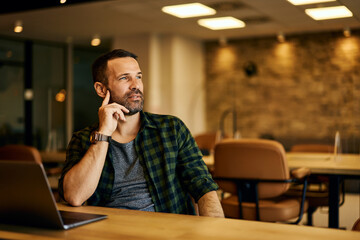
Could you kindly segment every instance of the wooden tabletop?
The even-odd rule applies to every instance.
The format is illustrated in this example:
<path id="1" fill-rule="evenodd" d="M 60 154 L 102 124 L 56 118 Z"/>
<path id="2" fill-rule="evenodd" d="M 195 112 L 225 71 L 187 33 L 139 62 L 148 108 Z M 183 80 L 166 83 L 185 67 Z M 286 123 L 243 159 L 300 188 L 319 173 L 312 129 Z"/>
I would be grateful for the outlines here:
<path id="1" fill-rule="evenodd" d="M 288 162 L 289 168 L 306 167 L 310 169 L 312 173 L 325 174 L 333 174 L 356 175 L 360 175 L 360 154 L 342 154 L 338 157 L 335 158 L 334 154 L 322 153 L 292 153 L 288 152 L 286 155 Z M 45 163 L 64 163 L 66 156 L 66 152 L 47 152 L 43 151 L 45 152 L 41 152 L 42 161 Z M 213 166 L 214 162 L 213 155 L 208 156 L 204 156 L 203 159 L 208 166 Z"/>
<path id="2" fill-rule="evenodd" d="M 306 167 L 310 169 L 312 173 L 321 174 L 330 174 L 347 175 L 351 175 L 360 176 L 360 154 L 341 154 L 335 158 L 334 154 L 322 153 L 286 153 L 286 156 L 288 163 L 289 168 L 292 169 L 302 167 Z M 209 166 L 214 166 L 214 159 L 212 155 L 210 156 L 204 156 L 203 159 L 205 163 Z"/>
<path id="3" fill-rule="evenodd" d="M 0 238 L 11 239 L 84 239 L 154 239 L 158 240 L 167 239 L 190 239 L 202 240 L 221 239 L 264 240 L 268 239 L 285 240 L 316 240 L 320 239 L 333 240 L 350 240 L 360 239 L 360 232 L 323 228 L 274 223 L 268 223 L 252 221 L 203 217 L 174 214 L 158 213 L 129 210 L 85 206 L 76 208 L 58 204 L 60 209 L 73 211 L 106 214 L 108 215 L 108 219 L 64 231 L 22 227 L 15 226 L 10 228 L 0 224 Z"/>
<path id="4" fill-rule="evenodd" d="M 66 159 L 66 152 L 64 151 L 41 151 L 40 153 L 42 160 L 42 162 L 47 163 L 64 163 Z"/>
<path id="5" fill-rule="evenodd" d="M 318 153 L 288 153 L 286 154 L 288 162 L 290 168 L 306 167 L 310 169 L 312 173 L 323 174 L 351 175 L 358 176 L 360 175 L 360 154 L 340 154 L 336 156 L 334 154 Z"/>

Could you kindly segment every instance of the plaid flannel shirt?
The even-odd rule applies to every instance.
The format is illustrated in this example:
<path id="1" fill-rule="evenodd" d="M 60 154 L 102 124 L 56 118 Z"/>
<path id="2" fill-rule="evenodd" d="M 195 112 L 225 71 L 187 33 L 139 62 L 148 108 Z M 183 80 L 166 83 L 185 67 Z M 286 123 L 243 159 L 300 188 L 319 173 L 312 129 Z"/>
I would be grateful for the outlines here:
<path id="1" fill-rule="evenodd" d="M 147 182 L 151 197 L 157 212 L 163 212 L 187 214 L 194 214 L 195 212 L 190 196 L 194 198 L 196 203 L 205 193 L 219 189 L 217 185 L 213 180 L 205 164 L 202 159 L 202 155 L 193 138 L 189 130 L 181 120 L 173 116 L 152 114 L 145 112 L 141 112 L 141 128 L 135 140 L 135 146 L 140 162 L 144 169 L 145 178 Z M 79 162 L 89 148 L 91 144 L 89 140 L 91 132 L 99 128 L 97 124 L 74 133 L 72 138 L 68 146 L 65 165 L 61 176 L 59 180 L 59 188 L 60 194 L 63 198 L 63 179 L 66 172 Z M 111 195 L 114 182 L 114 169 L 112 163 L 112 155 L 111 146 L 110 144 L 100 180 L 96 190 L 92 196 L 87 200 L 87 204 L 101 206 L 105 204 L 109 199 Z"/>

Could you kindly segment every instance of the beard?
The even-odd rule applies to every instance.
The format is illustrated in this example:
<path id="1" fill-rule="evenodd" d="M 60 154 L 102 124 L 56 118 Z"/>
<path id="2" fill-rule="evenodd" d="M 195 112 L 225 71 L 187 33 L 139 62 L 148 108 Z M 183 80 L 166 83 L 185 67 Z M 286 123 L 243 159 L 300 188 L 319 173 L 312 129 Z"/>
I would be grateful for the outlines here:
<path id="1" fill-rule="evenodd" d="M 118 97 L 113 94 L 109 88 L 110 94 L 110 99 L 109 103 L 110 103 L 114 102 L 123 106 L 129 110 L 129 112 L 128 113 L 124 112 L 124 115 L 130 116 L 142 111 L 143 107 L 144 101 L 143 93 L 138 89 L 129 91 L 129 92 L 125 94 L 126 95 L 122 97 Z M 129 101 L 130 96 L 134 94 L 140 94 L 140 99 L 135 101 Z"/>

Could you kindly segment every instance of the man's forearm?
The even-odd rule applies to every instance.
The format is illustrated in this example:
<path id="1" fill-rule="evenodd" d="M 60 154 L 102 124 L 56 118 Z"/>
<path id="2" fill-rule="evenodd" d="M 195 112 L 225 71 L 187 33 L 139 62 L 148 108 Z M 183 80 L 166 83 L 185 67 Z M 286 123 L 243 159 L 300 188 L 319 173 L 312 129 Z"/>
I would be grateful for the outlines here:
<path id="1" fill-rule="evenodd" d="M 74 206 L 79 206 L 89 198 L 94 192 L 98 184 L 104 164 L 108 146 L 108 142 L 99 142 L 96 144 L 91 146 L 86 153 L 79 163 L 73 166 L 66 174 L 64 178 L 63 188 L 64 192 L 64 197 L 66 201 L 70 204 Z"/>
<path id="2" fill-rule="evenodd" d="M 218 197 L 216 191 L 212 191 L 207 193 L 200 198 L 198 202 L 199 210 L 199 215 L 202 216 L 220 217 L 224 217 L 224 213 L 220 202 Z"/>

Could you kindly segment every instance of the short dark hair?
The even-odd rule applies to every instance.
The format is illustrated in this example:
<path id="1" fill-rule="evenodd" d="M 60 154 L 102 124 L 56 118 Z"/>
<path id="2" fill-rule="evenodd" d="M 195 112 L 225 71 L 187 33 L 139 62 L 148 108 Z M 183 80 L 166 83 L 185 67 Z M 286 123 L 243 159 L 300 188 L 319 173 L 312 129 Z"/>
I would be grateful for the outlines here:
<path id="1" fill-rule="evenodd" d="M 92 65 L 92 74 L 94 83 L 96 82 L 100 82 L 106 85 L 107 85 L 108 81 L 107 74 L 106 75 L 107 65 L 108 61 L 113 59 L 120 58 L 129 57 L 133 58 L 137 61 L 138 56 L 128 51 L 121 49 L 115 49 L 111 51 L 102 55 L 96 59 Z"/>

